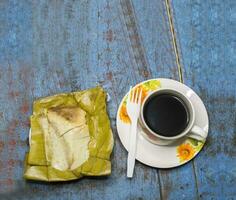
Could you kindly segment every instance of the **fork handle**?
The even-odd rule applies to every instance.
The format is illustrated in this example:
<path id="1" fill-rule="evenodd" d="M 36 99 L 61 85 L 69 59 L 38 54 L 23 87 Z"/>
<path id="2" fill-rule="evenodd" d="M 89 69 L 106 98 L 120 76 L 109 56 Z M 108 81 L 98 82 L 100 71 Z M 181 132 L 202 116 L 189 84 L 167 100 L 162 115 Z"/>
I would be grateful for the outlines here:
<path id="1" fill-rule="evenodd" d="M 129 141 L 129 148 L 127 164 L 127 176 L 128 178 L 132 178 L 133 176 L 134 167 L 135 163 L 136 151 L 137 133 L 137 120 L 134 121 L 136 122 L 132 122 L 131 127 L 131 129 Z"/>

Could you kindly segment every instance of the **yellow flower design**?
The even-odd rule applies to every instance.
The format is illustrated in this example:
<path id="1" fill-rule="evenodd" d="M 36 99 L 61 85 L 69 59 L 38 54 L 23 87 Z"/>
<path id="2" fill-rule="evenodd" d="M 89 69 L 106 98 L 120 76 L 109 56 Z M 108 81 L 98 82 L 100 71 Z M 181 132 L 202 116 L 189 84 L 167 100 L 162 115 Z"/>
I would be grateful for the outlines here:
<path id="1" fill-rule="evenodd" d="M 178 146 L 177 151 L 178 155 L 177 155 L 179 158 L 181 162 L 187 161 L 191 159 L 191 157 L 192 159 L 195 153 L 195 150 L 193 146 L 188 143 L 183 143 L 185 144 L 180 144 L 182 145 Z"/>
<path id="2" fill-rule="evenodd" d="M 131 122 L 127 112 L 126 105 L 127 97 L 123 104 L 120 110 L 119 116 L 121 120 L 125 123 L 129 123 Z M 141 102 L 143 102 L 143 101 L 147 95 L 148 93 L 148 91 L 140 85 L 141 86 L 136 87 L 135 90 L 136 91 L 138 89 L 142 89 L 142 93 Z"/>
<path id="3" fill-rule="evenodd" d="M 131 122 L 129 117 L 127 113 L 126 106 L 127 105 L 123 104 L 120 111 L 119 116 L 121 120 L 125 123 L 130 123 Z"/>
<path id="4" fill-rule="evenodd" d="M 142 94 L 141 101 L 142 103 L 148 94 L 148 90 L 144 87 L 141 85 L 140 85 L 136 87 L 135 90 L 136 91 L 138 89 L 142 89 Z"/>
<path id="5" fill-rule="evenodd" d="M 159 80 L 151 80 L 149 81 L 148 81 L 142 84 L 143 86 L 144 87 L 151 91 L 157 90 L 156 89 L 161 87 L 161 84 Z"/>

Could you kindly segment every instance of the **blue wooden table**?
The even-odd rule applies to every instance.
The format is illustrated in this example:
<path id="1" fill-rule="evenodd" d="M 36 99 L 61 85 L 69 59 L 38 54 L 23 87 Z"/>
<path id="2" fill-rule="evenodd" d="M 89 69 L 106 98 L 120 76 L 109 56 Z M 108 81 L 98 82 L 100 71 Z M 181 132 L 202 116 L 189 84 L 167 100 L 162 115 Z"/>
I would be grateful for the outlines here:
<path id="1" fill-rule="evenodd" d="M 189 200 L 196 199 L 236 199 L 236 70 L 236 0 L 215 1 L 185 0 L 170 1 L 180 58 L 184 82 L 195 90 L 201 97 L 206 105 L 209 114 L 210 124 L 209 137 L 205 146 L 199 155 L 192 161 L 181 167 L 169 170 L 156 169 L 137 163 L 133 180 L 126 179 L 126 160 L 127 154 L 117 136 L 115 120 L 117 107 L 122 97 L 131 85 L 150 78 L 165 77 L 179 80 L 179 72 L 176 62 L 166 8 L 164 0 L 33 0 L 0 0 L 0 199 L 102 199 L 151 199 L 170 200 L 183 199 Z M 50 184 L 31 182 L 27 182 L 22 178 L 24 153 L 28 150 L 29 117 L 32 112 L 32 101 L 37 98 L 62 92 L 69 92 L 92 87 L 98 85 L 103 86 L 111 96 L 108 108 L 114 134 L 115 144 L 112 159 L 112 173 L 110 177 L 99 179 L 83 179 L 75 182 Z"/>

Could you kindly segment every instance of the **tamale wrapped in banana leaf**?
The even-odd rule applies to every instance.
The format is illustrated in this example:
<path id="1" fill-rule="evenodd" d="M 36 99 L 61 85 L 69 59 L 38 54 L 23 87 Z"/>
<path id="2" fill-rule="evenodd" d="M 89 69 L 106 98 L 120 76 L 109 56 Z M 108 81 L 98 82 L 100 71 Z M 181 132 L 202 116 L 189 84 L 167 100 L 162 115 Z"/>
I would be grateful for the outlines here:
<path id="1" fill-rule="evenodd" d="M 97 87 L 87 90 L 78 92 L 74 92 L 66 94 L 65 93 L 39 99 L 34 102 L 33 107 L 33 114 L 30 119 L 31 123 L 30 149 L 25 158 L 25 168 L 24 177 L 31 180 L 50 181 L 65 181 L 78 179 L 84 176 L 98 176 L 109 175 L 111 171 L 110 155 L 113 147 L 113 137 L 106 109 L 106 94 L 101 87 Z"/>

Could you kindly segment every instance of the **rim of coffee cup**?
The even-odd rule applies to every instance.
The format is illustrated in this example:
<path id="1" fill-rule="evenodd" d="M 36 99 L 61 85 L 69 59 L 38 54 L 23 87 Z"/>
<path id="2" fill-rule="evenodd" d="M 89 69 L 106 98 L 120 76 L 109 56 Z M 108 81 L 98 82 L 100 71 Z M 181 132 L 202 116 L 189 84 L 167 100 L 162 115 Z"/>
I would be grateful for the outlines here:
<path id="1" fill-rule="evenodd" d="M 195 111 L 192 103 L 188 97 L 183 93 L 177 90 L 175 90 L 171 88 L 162 88 L 152 92 L 148 95 L 145 98 L 141 106 L 141 110 L 140 115 L 141 113 L 140 119 L 141 117 L 141 122 L 147 131 L 157 138 L 168 140 L 175 140 L 183 137 L 189 133 L 194 124 L 195 118 Z M 187 126 L 181 134 L 175 136 L 169 137 L 163 136 L 155 132 L 149 128 L 144 119 L 143 112 L 145 104 L 150 97 L 157 93 L 160 93 L 165 92 L 165 91 L 178 96 L 184 103 L 187 107 L 190 120 Z M 186 105 L 187 104 L 189 105 Z"/>

